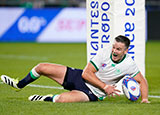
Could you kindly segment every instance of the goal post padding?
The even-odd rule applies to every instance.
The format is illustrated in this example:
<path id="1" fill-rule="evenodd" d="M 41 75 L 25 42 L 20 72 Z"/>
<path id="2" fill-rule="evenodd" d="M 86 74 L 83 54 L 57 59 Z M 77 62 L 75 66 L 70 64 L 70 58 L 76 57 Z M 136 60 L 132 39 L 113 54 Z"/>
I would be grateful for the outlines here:
<path id="1" fill-rule="evenodd" d="M 115 37 L 119 35 L 124 35 L 128 37 L 130 39 L 131 43 L 129 49 L 128 54 L 132 56 L 140 70 L 143 75 L 145 76 L 145 0 L 88 0 L 86 1 L 87 17 L 87 61 L 89 62 L 90 59 L 97 54 L 98 50 L 102 48 L 106 48 L 106 50 L 109 45 L 111 45 Z M 118 89 L 122 90 L 121 88 L 121 84 L 122 80 L 118 84 Z"/>

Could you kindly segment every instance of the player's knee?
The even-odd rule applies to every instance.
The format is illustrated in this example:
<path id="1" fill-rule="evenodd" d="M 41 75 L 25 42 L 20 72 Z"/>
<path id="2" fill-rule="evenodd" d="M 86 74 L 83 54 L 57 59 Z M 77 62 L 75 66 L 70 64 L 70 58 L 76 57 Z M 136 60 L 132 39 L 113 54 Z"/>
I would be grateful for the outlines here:
<path id="1" fill-rule="evenodd" d="M 35 68 L 36 72 L 40 74 L 44 74 L 43 73 L 46 69 L 48 64 L 46 63 L 39 63 Z"/>
<path id="2" fill-rule="evenodd" d="M 61 95 L 59 95 L 55 101 L 57 103 L 63 103 L 67 102 L 67 99 L 66 101 L 65 96 Z"/>

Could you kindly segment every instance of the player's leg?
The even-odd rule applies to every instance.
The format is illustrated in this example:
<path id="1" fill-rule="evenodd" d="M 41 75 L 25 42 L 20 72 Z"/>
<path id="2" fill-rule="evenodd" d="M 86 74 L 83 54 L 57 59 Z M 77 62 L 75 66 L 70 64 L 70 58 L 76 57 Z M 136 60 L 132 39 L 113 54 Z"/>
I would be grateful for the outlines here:
<path id="1" fill-rule="evenodd" d="M 51 79 L 55 81 L 61 85 L 63 84 L 64 79 L 67 69 L 67 67 L 62 65 L 49 63 L 41 63 L 36 66 L 35 70 L 38 74 L 46 76 Z"/>
<path id="2" fill-rule="evenodd" d="M 89 101 L 89 98 L 88 97 L 84 92 L 76 90 L 71 90 L 73 91 L 63 93 L 59 95 L 51 96 L 53 95 L 47 95 L 43 96 L 39 95 L 33 95 L 29 97 L 29 100 L 32 101 L 46 101 L 58 103 L 63 103 L 78 102 L 85 102 Z"/>
<path id="3" fill-rule="evenodd" d="M 64 83 L 63 82 L 67 67 L 62 65 L 47 63 L 40 63 L 31 70 L 26 77 L 18 82 L 18 81 L 5 75 L 2 75 L 1 78 L 4 83 L 9 85 L 17 89 L 20 89 L 24 87 L 30 83 L 34 81 L 40 77 L 42 75 L 47 76 L 47 77 L 52 79 L 53 80 L 54 80 L 60 84 Z"/>
<path id="4" fill-rule="evenodd" d="M 58 96 L 56 96 L 58 97 L 52 100 L 55 102 L 63 103 L 72 102 L 85 102 L 89 101 L 89 98 L 88 97 L 84 92 L 76 90 L 71 90 L 73 91 L 63 93 Z"/>
<path id="5" fill-rule="evenodd" d="M 52 96 L 44 95 L 46 96 L 37 95 L 33 95 L 29 97 L 29 100 L 34 101 L 45 101 L 62 102 L 60 103 L 69 102 L 79 102 L 90 101 L 88 100 L 93 101 L 97 101 L 98 99 L 87 86 L 85 83 L 85 82 L 81 75 L 82 75 L 83 70 L 79 69 L 76 69 L 67 67 L 67 69 L 66 73 L 65 78 L 62 85 L 65 89 L 70 90 L 71 90 L 70 92 L 66 92 L 59 95 Z"/>

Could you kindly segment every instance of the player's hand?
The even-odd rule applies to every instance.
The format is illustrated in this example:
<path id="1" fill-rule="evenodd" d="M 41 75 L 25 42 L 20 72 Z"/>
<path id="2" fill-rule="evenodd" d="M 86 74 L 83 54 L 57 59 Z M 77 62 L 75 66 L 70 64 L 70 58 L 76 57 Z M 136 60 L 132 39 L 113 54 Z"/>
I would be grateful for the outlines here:
<path id="1" fill-rule="evenodd" d="M 147 100 L 149 99 L 142 99 L 141 103 L 149 103 L 151 102 Z"/>
<path id="2" fill-rule="evenodd" d="M 114 94 L 119 96 L 121 96 L 117 93 L 120 92 L 117 88 L 116 90 L 116 86 L 112 85 L 107 85 L 103 88 L 105 92 L 108 96 L 110 96 L 114 97 Z"/>

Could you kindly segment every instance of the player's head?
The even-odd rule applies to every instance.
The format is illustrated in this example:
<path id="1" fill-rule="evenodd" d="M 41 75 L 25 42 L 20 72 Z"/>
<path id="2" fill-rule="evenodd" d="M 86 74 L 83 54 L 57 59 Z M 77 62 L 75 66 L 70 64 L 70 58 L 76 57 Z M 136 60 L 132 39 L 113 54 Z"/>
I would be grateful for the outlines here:
<path id="1" fill-rule="evenodd" d="M 130 41 L 126 36 L 120 35 L 116 37 L 115 40 L 116 42 L 120 42 L 124 44 L 126 48 L 127 49 L 128 49 L 130 44 Z"/>
<path id="2" fill-rule="evenodd" d="M 114 43 L 113 42 L 112 53 L 112 60 L 116 62 L 118 62 L 122 60 L 124 56 L 128 51 L 129 45 L 130 45 L 130 41 L 127 37 L 120 35 L 116 37 Z"/>

